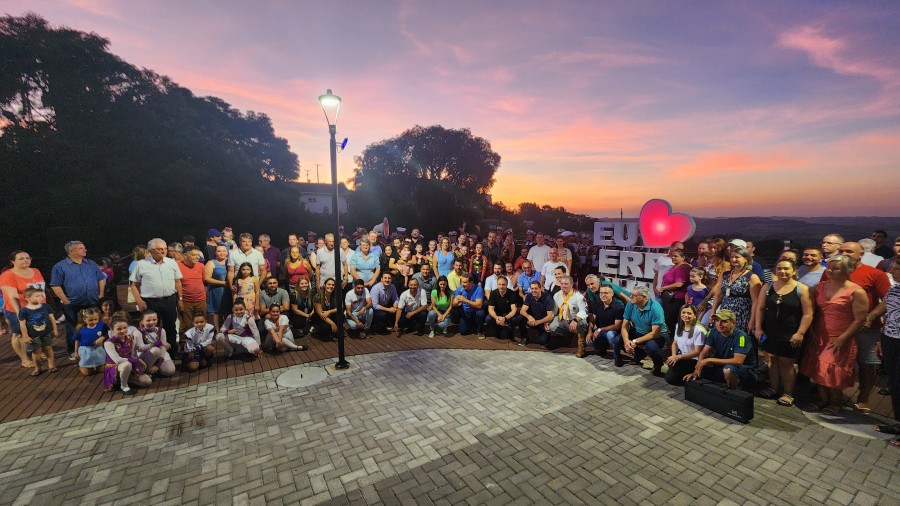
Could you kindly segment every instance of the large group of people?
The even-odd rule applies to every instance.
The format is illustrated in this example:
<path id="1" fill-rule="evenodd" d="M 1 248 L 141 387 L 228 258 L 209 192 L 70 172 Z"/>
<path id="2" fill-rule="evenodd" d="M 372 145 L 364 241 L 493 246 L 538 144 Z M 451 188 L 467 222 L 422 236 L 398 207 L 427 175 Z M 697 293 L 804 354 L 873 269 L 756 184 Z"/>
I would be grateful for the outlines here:
<path id="1" fill-rule="evenodd" d="M 53 267 L 49 286 L 59 307 L 47 306 L 47 284 L 24 250 L 12 253 L 9 268 L 0 275 L 4 313 L 12 331 L 12 347 L 33 376 L 56 369 L 51 341 L 60 334 L 56 314 L 66 327 L 66 350 L 84 375 L 102 373 L 104 386 L 128 393 L 151 382 L 154 376 L 175 374 L 177 359 L 186 372 L 235 355 L 303 351 L 305 335 L 329 340 L 344 328 L 355 338 L 410 332 L 434 338 L 455 325 L 460 335 L 509 340 L 522 346 L 536 344 L 550 349 L 573 346 L 579 358 L 591 352 L 610 356 L 616 367 L 650 358 L 652 373 L 677 386 L 700 377 L 735 388 L 755 389 L 766 374 L 768 386 L 758 393 L 784 406 L 792 406 L 799 377 L 809 378 L 819 391 L 807 409 L 836 416 L 844 403 L 841 390 L 859 384 L 859 393 L 849 406 L 865 414 L 879 365 L 883 360 L 896 413 L 900 414 L 900 292 L 895 281 L 900 273 L 900 237 L 890 246 L 882 230 L 854 243 L 831 233 L 818 245 L 784 251 L 768 271 L 763 268 L 750 241 L 715 237 L 700 240 L 695 255 L 677 241 L 657 264 L 653 283 L 625 288 L 596 273 L 596 248 L 588 236 L 562 231 L 554 238 L 529 231 L 524 241 L 516 241 L 511 231 L 490 230 L 483 239 L 459 230 L 427 240 L 415 229 L 386 236 L 365 229 L 344 237 L 290 234 L 285 249 L 276 248 L 268 235 L 235 234 L 229 228 L 208 230 L 205 244 L 195 245 L 192 237 L 171 245 L 159 237 L 133 249 L 125 311 L 116 311 L 119 301 L 103 299 L 110 279 L 104 268 L 88 258 L 85 245 L 75 240 L 65 244 L 66 257 Z M 882 425 L 879 430 L 900 435 L 900 425 Z"/>

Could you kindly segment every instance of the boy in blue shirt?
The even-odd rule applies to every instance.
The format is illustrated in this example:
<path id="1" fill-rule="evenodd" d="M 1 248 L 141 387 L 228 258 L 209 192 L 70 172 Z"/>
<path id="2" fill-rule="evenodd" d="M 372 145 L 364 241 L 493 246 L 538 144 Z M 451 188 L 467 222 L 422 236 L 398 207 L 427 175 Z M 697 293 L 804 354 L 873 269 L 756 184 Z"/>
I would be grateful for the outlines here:
<path id="1" fill-rule="evenodd" d="M 55 361 L 52 345 L 52 339 L 59 336 L 56 321 L 52 314 L 48 305 L 44 303 L 45 297 L 44 291 L 39 288 L 28 288 L 23 292 L 23 296 L 27 303 L 20 311 L 18 316 L 21 323 L 22 339 L 26 346 L 26 352 L 30 354 L 34 365 L 34 369 L 30 376 L 37 376 L 41 374 L 41 363 L 42 355 L 46 355 L 48 363 L 48 372 L 56 372 Z"/>

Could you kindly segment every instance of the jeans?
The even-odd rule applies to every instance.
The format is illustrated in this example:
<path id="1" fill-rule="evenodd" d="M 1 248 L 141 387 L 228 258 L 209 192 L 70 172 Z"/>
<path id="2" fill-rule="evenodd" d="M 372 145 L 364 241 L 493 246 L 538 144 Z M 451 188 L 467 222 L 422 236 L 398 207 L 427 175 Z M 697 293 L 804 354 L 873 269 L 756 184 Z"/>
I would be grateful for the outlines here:
<path id="1" fill-rule="evenodd" d="M 545 347 L 549 343 L 550 335 L 544 328 L 544 324 L 530 327 L 527 319 L 523 317 L 520 321 L 520 330 L 522 342 L 526 343 L 532 340 Z"/>
<path id="2" fill-rule="evenodd" d="M 641 343 L 636 347 L 634 352 L 635 360 L 641 360 L 648 355 L 653 362 L 654 369 L 660 369 L 664 363 L 664 359 L 662 355 L 662 350 L 665 340 L 661 335 L 661 337 Z M 643 336 L 645 334 L 632 334 L 629 339 L 633 341 Z M 620 339 L 620 350 L 624 345 L 624 339 Z"/>
<path id="3" fill-rule="evenodd" d="M 398 329 L 408 329 L 414 326 L 416 331 L 420 333 L 424 332 L 427 317 L 426 313 L 422 311 L 416 314 L 411 318 L 407 318 L 407 311 L 401 311 L 401 315 L 398 324 Z"/>
<path id="4" fill-rule="evenodd" d="M 616 359 L 620 358 L 623 339 L 619 331 L 610 330 L 598 333 L 600 334 L 589 344 L 600 354 L 605 355 L 606 351 L 611 347 L 613 351 L 613 358 Z"/>
<path id="5" fill-rule="evenodd" d="M 460 315 L 460 321 L 459 323 L 461 335 L 467 335 L 473 333 L 473 332 L 482 333 L 487 310 L 479 309 L 471 312 L 462 311 Z"/>
<path id="6" fill-rule="evenodd" d="M 352 312 L 353 316 L 362 321 L 364 328 L 367 332 L 371 327 L 373 322 L 374 316 L 374 309 L 370 307 L 366 310 L 364 315 L 362 315 L 357 311 Z M 348 325 L 351 330 L 356 330 L 358 327 L 357 323 L 351 318 L 346 319 Z"/>
<path id="7" fill-rule="evenodd" d="M 495 319 L 491 315 L 486 315 L 484 323 L 484 327 L 495 326 L 496 330 L 496 337 L 500 339 L 506 339 L 513 340 L 515 329 L 521 325 L 519 321 L 523 318 L 519 315 L 516 315 L 508 319 L 505 326 L 501 326 L 497 324 Z"/>
<path id="8" fill-rule="evenodd" d="M 372 325 L 377 328 L 386 330 L 393 328 L 394 324 L 394 313 L 390 313 L 385 311 L 379 310 L 373 310 L 373 321 Z"/>
<path id="9" fill-rule="evenodd" d="M 437 321 L 439 315 L 437 311 L 432 310 L 428 312 L 427 319 L 427 323 L 429 326 L 431 331 L 434 332 L 436 326 L 442 330 L 446 330 L 449 325 L 451 320 L 449 314 L 445 317 L 443 321 L 439 322 Z"/>

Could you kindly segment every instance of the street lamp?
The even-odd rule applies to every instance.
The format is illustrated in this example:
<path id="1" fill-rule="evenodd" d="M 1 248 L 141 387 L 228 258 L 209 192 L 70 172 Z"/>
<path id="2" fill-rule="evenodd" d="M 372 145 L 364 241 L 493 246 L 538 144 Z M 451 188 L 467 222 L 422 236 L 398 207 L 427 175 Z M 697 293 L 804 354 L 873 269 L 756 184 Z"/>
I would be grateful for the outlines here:
<path id="1" fill-rule="evenodd" d="M 333 203 L 332 207 L 334 218 L 334 232 L 335 244 L 334 248 L 335 286 L 338 310 L 335 314 L 335 323 L 337 327 L 338 351 L 339 357 L 335 365 L 335 369 L 345 369 L 350 368 L 345 356 L 343 317 L 343 276 L 341 259 L 340 236 L 339 202 L 336 157 L 336 121 L 340 110 L 341 98 L 333 94 L 331 89 L 327 89 L 327 93 L 318 97 L 329 127 L 330 141 L 331 174 L 333 190 Z"/>

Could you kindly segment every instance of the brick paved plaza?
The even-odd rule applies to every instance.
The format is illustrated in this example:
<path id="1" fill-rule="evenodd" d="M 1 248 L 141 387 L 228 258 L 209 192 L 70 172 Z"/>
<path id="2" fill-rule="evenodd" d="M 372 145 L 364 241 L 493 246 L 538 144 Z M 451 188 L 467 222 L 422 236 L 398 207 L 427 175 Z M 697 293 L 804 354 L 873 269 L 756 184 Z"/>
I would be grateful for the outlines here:
<path id="1" fill-rule="evenodd" d="M 538 504 L 900 504 L 900 479 L 896 478 L 900 452 L 881 439 L 850 435 L 816 424 L 799 411 L 757 398 L 755 420 L 746 426 L 685 403 L 683 392 L 635 367 L 617 368 L 598 356 L 579 361 L 570 355 L 529 352 L 472 350 L 414 350 L 353 356 L 354 369 L 301 390 L 278 387 L 275 380 L 286 368 L 133 397 L 0 425 L 0 504 Z M 321 368 L 333 359 L 293 367 Z"/>

